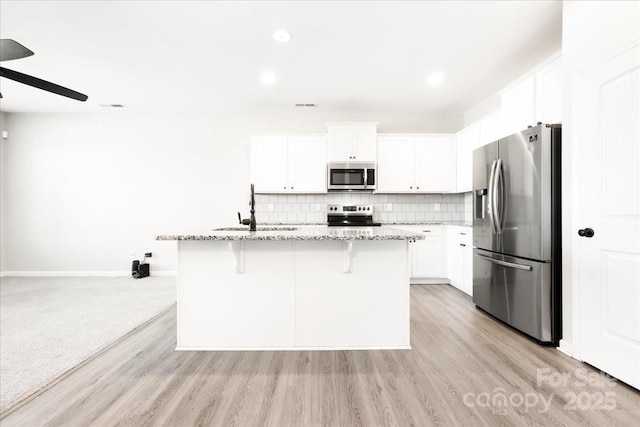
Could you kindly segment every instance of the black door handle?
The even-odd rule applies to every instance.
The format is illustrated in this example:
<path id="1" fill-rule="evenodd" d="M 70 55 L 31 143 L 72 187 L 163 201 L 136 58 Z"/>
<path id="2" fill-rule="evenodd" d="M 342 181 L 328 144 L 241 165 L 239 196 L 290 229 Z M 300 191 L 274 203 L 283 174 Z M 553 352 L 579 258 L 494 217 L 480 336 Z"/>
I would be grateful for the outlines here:
<path id="1" fill-rule="evenodd" d="M 589 228 L 584 228 L 586 229 L 582 229 L 578 230 L 578 235 L 582 237 L 586 237 L 589 238 L 593 237 L 595 233 L 593 229 Z"/>

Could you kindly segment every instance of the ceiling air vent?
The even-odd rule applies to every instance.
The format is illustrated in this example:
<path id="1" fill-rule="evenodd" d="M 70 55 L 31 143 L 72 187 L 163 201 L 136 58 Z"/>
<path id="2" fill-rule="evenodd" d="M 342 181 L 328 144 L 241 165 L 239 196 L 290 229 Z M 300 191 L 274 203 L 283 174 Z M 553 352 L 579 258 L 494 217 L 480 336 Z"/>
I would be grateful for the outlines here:
<path id="1" fill-rule="evenodd" d="M 297 103 L 293 105 L 296 107 L 315 107 L 319 106 L 315 103 Z"/>

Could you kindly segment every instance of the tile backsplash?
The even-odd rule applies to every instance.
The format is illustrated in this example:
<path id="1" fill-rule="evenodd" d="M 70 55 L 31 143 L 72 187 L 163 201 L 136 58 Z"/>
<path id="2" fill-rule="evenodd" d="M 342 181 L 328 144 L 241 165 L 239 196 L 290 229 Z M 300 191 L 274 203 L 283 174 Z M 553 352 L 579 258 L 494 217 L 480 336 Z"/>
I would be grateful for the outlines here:
<path id="1" fill-rule="evenodd" d="M 464 194 L 399 194 L 395 195 L 358 193 L 331 193 L 314 195 L 266 195 L 262 194 L 256 195 L 256 219 L 258 223 L 326 223 L 327 209 L 328 204 L 368 203 L 374 205 L 374 221 L 385 223 L 400 222 L 404 223 L 445 222 L 469 222 L 471 218 L 471 192 L 468 197 Z"/>

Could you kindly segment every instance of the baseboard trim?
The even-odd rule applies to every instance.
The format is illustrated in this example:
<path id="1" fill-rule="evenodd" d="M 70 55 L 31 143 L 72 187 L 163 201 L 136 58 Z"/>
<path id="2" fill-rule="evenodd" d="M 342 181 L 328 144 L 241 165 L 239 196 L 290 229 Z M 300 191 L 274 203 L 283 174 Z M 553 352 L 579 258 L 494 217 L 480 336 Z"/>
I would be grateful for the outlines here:
<path id="1" fill-rule="evenodd" d="M 413 278 L 410 278 L 410 284 L 416 284 L 416 285 L 420 284 L 433 285 L 437 284 L 438 285 L 442 284 L 446 285 L 447 284 L 451 284 L 449 280 L 445 278 L 422 278 L 417 277 Z"/>
<path id="2" fill-rule="evenodd" d="M 563 353 L 568 356 L 578 360 L 580 360 L 576 355 L 575 349 L 572 343 L 569 342 L 565 340 L 561 339 L 557 348 L 557 350 Z"/>
<path id="3" fill-rule="evenodd" d="M 6 271 L 0 272 L 0 277 L 126 277 L 131 275 L 131 271 L 125 271 Z M 173 271 L 169 270 L 165 271 L 155 271 L 151 270 L 150 275 L 153 276 L 177 276 L 177 271 Z"/>
<path id="4" fill-rule="evenodd" d="M 202 346 L 204 347 L 194 346 L 178 346 L 174 349 L 177 351 L 331 351 L 354 350 L 412 350 L 410 345 L 395 345 L 393 346 L 343 346 L 329 347 L 307 346 L 276 346 L 272 347 L 266 346 L 256 346 L 258 347 L 244 346 L 216 347 Z"/>

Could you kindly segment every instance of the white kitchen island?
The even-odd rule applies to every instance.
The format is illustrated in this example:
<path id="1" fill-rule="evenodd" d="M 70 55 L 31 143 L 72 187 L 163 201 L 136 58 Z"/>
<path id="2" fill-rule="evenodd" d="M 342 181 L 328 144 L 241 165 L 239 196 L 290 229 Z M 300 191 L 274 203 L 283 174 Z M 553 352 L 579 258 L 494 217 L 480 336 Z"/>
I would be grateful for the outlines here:
<path id="1" fill-rule="evenodd" d="M 202 234 L 157 235 L 157 240 L 177 240 L 178 252 L 177 331 L 177 350 L 190 350 L 399 349 L 410 349 L 409 276 L 409 240 L 423 239 L 422 235 L 387 227 L 343 228 L 319 227 L 303 227 L 289 231 L 280 229 L 269 231 L 215 231 Z"/>

